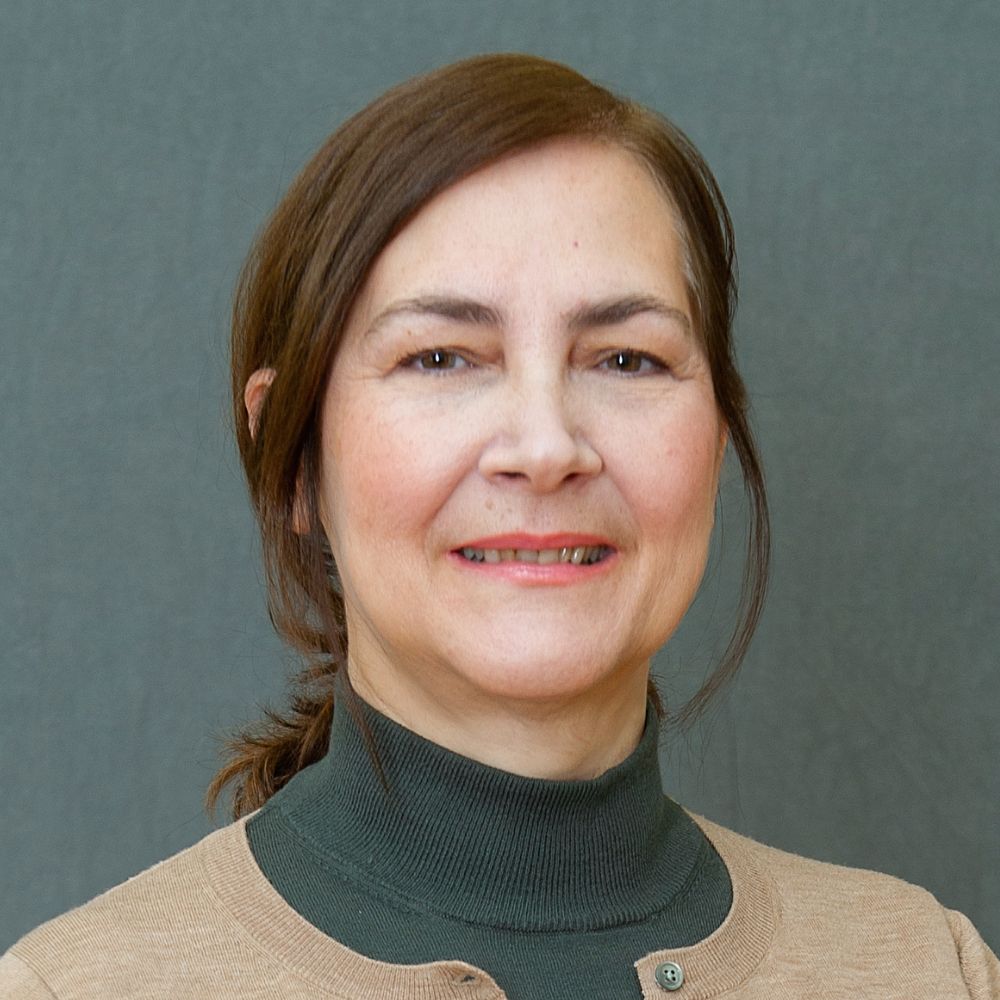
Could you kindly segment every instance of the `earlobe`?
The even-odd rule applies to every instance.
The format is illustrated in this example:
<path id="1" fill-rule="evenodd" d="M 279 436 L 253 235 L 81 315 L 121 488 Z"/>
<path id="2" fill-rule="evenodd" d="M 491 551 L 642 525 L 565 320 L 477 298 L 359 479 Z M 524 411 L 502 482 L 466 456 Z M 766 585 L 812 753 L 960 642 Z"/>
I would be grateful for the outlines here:
<path id="1" fill-rule="evenodd" d="M 296 486 L 292 517 L 292 530 L 299 535 L 308 535 L 311 530 L 311 522 L 308 514 L 308 510 L 303 491 L 302 478 L 300 473 L 296 480 Z"/>
<path id="2" fill-rule="evenodd" d="M 276 374 L 276 370 L 272 368 L 262 368 L 256 370 L 247 381 L 243 396 L 246 409 L 251 437 L 255 439 L 262 407 L 269 388 Z"/>

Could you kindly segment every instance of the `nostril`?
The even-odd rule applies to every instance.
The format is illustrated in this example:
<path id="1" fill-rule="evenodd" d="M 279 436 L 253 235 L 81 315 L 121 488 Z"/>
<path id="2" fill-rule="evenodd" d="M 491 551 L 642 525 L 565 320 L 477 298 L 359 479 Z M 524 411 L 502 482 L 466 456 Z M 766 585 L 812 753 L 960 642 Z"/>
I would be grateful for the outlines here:
<path id="1" fill-rule="evenodd" d="M 502 441 L 493 441 L 484 448 L 479 461 L 480 472 L 488 478 L 509 483 L 528 483 L 540 492 L 548 492 L 566 483 L 595 475 L 603 469 L 603 462 L 599 454 L 586 438 L 572 435 L 563 427 L 525 428 L 521 434 Z"/>

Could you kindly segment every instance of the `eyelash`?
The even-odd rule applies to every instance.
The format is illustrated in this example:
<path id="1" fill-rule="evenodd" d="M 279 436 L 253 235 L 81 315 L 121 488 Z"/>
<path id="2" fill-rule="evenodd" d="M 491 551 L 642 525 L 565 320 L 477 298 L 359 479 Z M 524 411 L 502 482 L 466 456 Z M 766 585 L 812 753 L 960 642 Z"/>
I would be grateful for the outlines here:
<path id="1" fill-rule="evenodd" d="M 433 348 L 416 352 L 401 359 L 398 367 L 416 369 L 424 372 L 436 374 L 454 370 L 457 366 L 453 364 L 434 367 L 422 368 L 418 364 L 421 360 L 436 356 L 453 359 L 463 362 L 467 368 L 473 364 L 456 350 L 444 348 Z"/>
<path id="2" fill-rule="evenodd" d="M 608 369 L 622 375 L 635 376 L 664 372 L 669 370 L 669 366 L 655 356 L 644 352 L 628 349 L 616 349 L 602 359 L 601 364 L 606 365 L 610 362 L 626 358 L 638 361 L 640 366 L 647 363 L 650 367 L 644 371 L 641 368 L 637 371 L 627 371 L 620 369 Z"/>
<path id="3" fill-rule="evenodd" d="M 456 350 L 445 348 L 433 348 L 409 354 L 399 361 L 399 367 L 418 370 L 426 373 L 439 374 L 462 368 L 475 367 L 475 364 Z M 608 367 L 610 371 L 626 376 L 638 376 L 669 371 L 669 366 L 651 354 L 629 349 L 616 349 L 604 356 L 597 367 L 608 366 L 609 362 L 627 360 L 640 363 L 640 370 L 626 370 Z M 451 364 L 439 364 L 429 367 L 422 367 L 419 362 L 435 357 L 441 360 L 451 360 Z M 641 366 L 645 364 L 649 366 L 644 371 Z"/>

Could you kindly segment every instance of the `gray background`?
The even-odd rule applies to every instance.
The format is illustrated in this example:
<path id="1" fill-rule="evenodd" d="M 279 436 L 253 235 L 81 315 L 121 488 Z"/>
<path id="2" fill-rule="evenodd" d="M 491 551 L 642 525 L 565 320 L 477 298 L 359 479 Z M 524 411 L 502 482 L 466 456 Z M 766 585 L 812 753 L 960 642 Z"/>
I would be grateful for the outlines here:
<path id="1" fill-rule="evenodd" d="M 740 682 L 693 734 L 668 745 L 665 780 L 674 796 L 723 823 L 792 851 L 890 872 L 919 883 L 970 916 L 995 948 L 1000 940 L 998 725 L 998 549 L 997 320 L 1000 5 L 996 3 L 701 0 L 367 2 L 4 0 L 0 5 L 0 567 L 0 721 L 0 949 L 34 925 L 196 840 L 211 827 L 199 803 L 216 761 L 212 735 L 256 714 L 256 703 L 279 697 L 289 661 L 269 632 L 254 537 L 226 419 L 226 326 L 232 282 L 252 235 L 312 149 L 337 123 L 393 82 L 451 59 L 485 50 L 521 49 L 557 58 L 665 112 L 690 133 L 716 171 L 734 214 L 741 260 L 740 348 L 770 482 L 776 541 L 773 594 Z M 668 697 L 682 698 L 712 661 L 732 597 L 742 504 L 730 470 L 724 510 L 726 543 L 688 623 L 658 663 Z"/>

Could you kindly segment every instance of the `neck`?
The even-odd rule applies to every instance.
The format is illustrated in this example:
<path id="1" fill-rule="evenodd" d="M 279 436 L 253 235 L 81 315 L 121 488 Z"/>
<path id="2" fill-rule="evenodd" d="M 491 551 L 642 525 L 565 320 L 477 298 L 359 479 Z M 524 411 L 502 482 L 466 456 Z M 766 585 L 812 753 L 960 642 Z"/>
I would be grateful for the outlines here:
<path id="1" fill-rule="evenodd" d="M 350 685 L 367 704 L 398 724 L 428 740 L 459 755 L 515 775 L 552 780 L 584 780 L 597 777 L 622 762 L 638 746 L 646 719 L 646 692 L 648 668 L 612 675 L 602 684 L 575 695 L 536 699 L 484 695 L 450 675 L 440 690 L 431 690 L 423 683 L 415 683 L 413 671 L 399 671 L 375 681 L 353 661 L 349 664 Z"/>
<path id="2" fill-rule="evenodd" d="M 327 758 L 302 772 L 265 807 L 264 814 L 277 815 L 329 870 L 402 900 L 419 899 L 426 910 L 484 926 L 553 931 L 617 926 L 659 912 L 687 882 L 699 860 L 700 843 L 679 808 L 662 794 L 657 756 L 657 719 L 650 707 L 638 746 L 623 762 L 591 781 L 554 781 L 525 777 L 488 767 L 453 753 L 408 731 L 361 701 L 356 706 L 378 752 L 386 784 L 380 783 L 340 682 Z M 290 852 L 281 850 L 282 864 Z"/>

